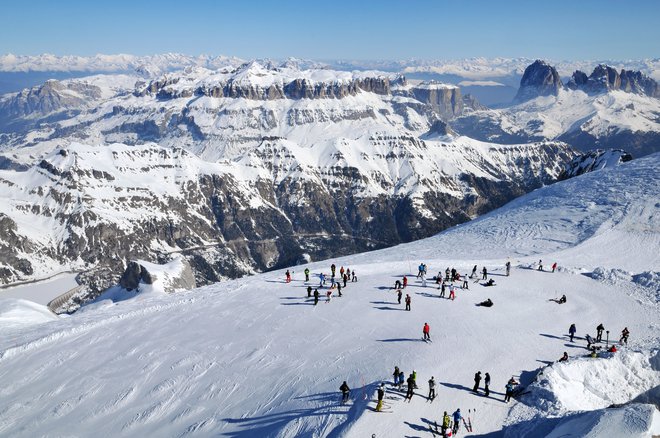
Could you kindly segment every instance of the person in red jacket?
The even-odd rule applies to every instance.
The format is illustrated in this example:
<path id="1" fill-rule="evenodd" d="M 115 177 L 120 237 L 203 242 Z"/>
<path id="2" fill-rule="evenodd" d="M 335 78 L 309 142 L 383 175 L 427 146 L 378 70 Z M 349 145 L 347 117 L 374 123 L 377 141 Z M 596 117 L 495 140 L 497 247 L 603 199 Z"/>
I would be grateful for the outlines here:
<path id="1" fill-rule="evenodd" d="M 431 340 L 430 335 L 430 326 L 427 324 L 429 323 L 425 323 L 423 327 L 423 338 L 426 342 L 427 340 L 429 341 Z"/>
<path id="2" fill-rule="evenodd" d="M 402 282 L 403 288 L 406 288 L 408 281 L 406 276 L 404 276 Z"/>

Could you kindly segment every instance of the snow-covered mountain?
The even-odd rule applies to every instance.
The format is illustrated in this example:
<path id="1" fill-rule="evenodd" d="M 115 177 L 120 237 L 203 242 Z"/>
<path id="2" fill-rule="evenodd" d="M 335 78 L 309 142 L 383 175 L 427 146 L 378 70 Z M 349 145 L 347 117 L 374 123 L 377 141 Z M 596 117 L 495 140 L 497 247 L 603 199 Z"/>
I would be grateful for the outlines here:
<path id="1" fill-rule="evenodd" d="M 68 317 L 54 320 L 42 309 L 11 300 L 0 300 L 0 371 L 5 381 L 1 391 L 0 434 L 21 437 L 48 435 L 295 437 L 433 436 L 429 426 L 459 407 L 477 435 L 500 433 L 506 437 L 650 437 L 660 433 L 660 417 L 655 406 L 660 383 L 658 305 L 660 253 L 660 213 L 657 201 L 660 155 L 655 154 L 544 187 L 484 216 L 424 240 L 377 251 L 309 264 L 313 281 L 306 284 L 299 268 L 291 267 L 294 281 L 285 284 L 283 270 L 169 295 L 152 290 L 122 296 L 116 291 Z M 415 278 L 417 263 L 426 262 L 430 275 L 451 266 L 466 274 L 473 265 L 486 266 L 496 285 L 490 288 L 470 281 L 468 290 L 457 288 L 457 300 L 440 299 L 438 288 Z M 317 273 L 328 273 L 330 263 L 356 270 L 358 281 L 342 289 L 342 295 L 314 306 L 305 289 L 318 286 Z M 381 382 L 389 382 L 395 365 L 407 374 L 416 369 L 418 389 L 410 402 L 403 402 L 403 393 L 386 384 L 385 413 L 375 413 L 375 390 Z M 605 337 L 611 345 L 625 326 L 631 331 L 629 342 L 614 353 L 600 352 L 597 358 L 587 357 L 583 334 L 593 334 L 599 322 L 609 331 Z M 403 311 L 390 285 L 405 274 L 411 280 L 404 292 L 412 296 L 412 311 Z M 473 374 L 478 370 L 491 375 L 490 397 L 472 394 Z M 525 393 L 504 404 L 504 386 L 512 375 L 523 385 Z M 345 379 L 352 389 L 349 403 L 341 406 L 338 388 Z M 437 397 L 432 403 L 426 400 L 429 377 L 435 376 Z M 432 343 L 420 340 L 423 323 L 430 323 Z M 571 322 L 579 326 L 575 343 L 565 334 Z M 548 299 L 566 294 L 568 303 L 560 305 Z M 488 298 L 496 303 L 490 308 L 474 305 Z M 566 350 L 570 357 L 567 363 L 554 363 Z M 506 260 L 512 262 L 511 276 L 503 274 Z M 560 265 L 554 274 L 546 269 L 555 260 Z M 535 269 L 539 258 L 545 263 L 546 271 Z"/>
<path id="2" fill-rule="evenodd" d="M 514 104 L 501 109 L 488 109 L 471 111 L 450 124 L 459 133 L 486 141 L 505 143 L 517 143 L 529 141 L 552 140 L 564 141 L 584 151 L 596 148 L 623 148 L 635 157 L 657 152 L 660 142 L 660 102 L 657 83 L 652 79 L 638 72 L 623 70 L 619 72 L 608 66 L 598 65 L 589 76 L 576 70 L 572 80 L 565 87 L 555 68 L 544 61 L 536 61 L 526 69 Z"/>

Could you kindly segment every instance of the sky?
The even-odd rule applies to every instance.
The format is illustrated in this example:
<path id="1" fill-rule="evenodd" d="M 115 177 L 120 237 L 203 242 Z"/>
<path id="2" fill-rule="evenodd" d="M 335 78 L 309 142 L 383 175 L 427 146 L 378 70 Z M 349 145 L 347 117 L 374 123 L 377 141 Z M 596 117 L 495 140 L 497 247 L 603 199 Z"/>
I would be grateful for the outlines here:
<path id="1" fill-rule="evenodd" d="M 452 1 L 436 0 L 347 0 L 319 1 L 193 0 L 181 1 L 71 0 L 67 1 L 33 0 L 3 2 L 0 32 L 0 54 L 33 55 L 48 53 L 59 55 L 131 54 L 144 55 L 173 52 L 194 55 L 223 55 L 244 58 L 288 58 L 372 60 L 379 59 L 449 59 L 479 57 L 536 57 L 560 60 L 622 60 L 660 57 L 660 1 L 640 0 L 628 3 L 606 0 L 593 0 L 540 2 L 528 0 L 497 1 L 479 0 Z"/>

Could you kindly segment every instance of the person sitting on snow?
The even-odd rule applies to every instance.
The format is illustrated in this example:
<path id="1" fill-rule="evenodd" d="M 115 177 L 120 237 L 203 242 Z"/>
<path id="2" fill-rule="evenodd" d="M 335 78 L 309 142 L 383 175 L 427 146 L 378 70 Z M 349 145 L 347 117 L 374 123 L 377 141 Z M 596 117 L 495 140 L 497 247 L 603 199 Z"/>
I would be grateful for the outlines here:
<path id="1" fill-rule="evenodd" d="M 479 303 L 478 306 L 491 307 L 493 306 L 493 303 L 491 299 L 489 297 L 487 300 Z"/>
<path id="2" fill-rule="evenodd" d="M 568 357 L 569 359 L 567 352 L 564 352 L 563 356 L 557 361 L 560 362 L 564 362 L 568 361 Z"/>

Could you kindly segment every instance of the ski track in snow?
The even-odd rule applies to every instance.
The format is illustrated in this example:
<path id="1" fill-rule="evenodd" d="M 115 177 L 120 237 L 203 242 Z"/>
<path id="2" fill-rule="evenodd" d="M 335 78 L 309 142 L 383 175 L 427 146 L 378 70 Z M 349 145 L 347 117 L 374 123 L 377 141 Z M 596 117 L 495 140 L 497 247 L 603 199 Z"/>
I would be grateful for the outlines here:
<path id="1" fill-rule="evenodd" d="M 512 374 L 523 380 L 567 351 L 573 359 L 587 353 L 581 338 L 601 321 L 610 331 L 610 340 L 615 339 L 625 324 L 632 332 L 629 350 L 658 348 L 659 331 L 656 277 L 660 229 L 657 195 L 659 154 L 598 174 L 591 174 L 538 190 L 488 215 L 425 240 L 388 249 L 332 260 L 336 265 L 354 268 L 360 280 L 341 290 L 345 296 L 312 306 L 299 271 L 288 285 L 279 271 L 222 283 L 170 296 L 147 296 L 91 308 L 67 318 L 20 329 L 11 327 L 0 339 L 0 375 L 5 383 L 0 390 L 0 435 L 27 437 L 47 435 L 157 436 L 300 437 L 429 436 L 428 424 L 460 407 L 465 416 L 470 409 L 475 434 L 486 434 L 540 412 L 526 402 L 503 404 L 504 383 Z M 431 280 L 425 289 L 415 275 L 420 260 L 428 263 L 430 276 L 450 266 L 468 274 L 474 264 L 487 266 L 497 285 L 490 289 L 471 281 L 467 292 L 458 287 L 455 302 L 438 298 L 439 291 Z M 376 386 L 382 381 L 391 382 L 393 365 L 399 365 L 406 375 L 416 368 L 419 386 L 411 403 L 403 403 L 401 393 L 387 385 L 386 398 L 389 413 L 373 413 Z M 591 379 L 578 382 L 574 369 L 552 366 L 549 374 L 596 401 L 611 399 L 611 388 L 595 385 Z M 409 275 L 412 310 L 406 313 L 390 286 L 405 273 Z M 490 372 L 493 380 L 489 399 L 470 392 L 475 371 Z M 660 373 L 643 370 L 634 377 L 639 383 L 628 396 L 660 384 Z M 351 387 L 351 402 L 341 406 L 338 388 L 345 379 Z M 432 404 L 426 401 L 427 380 L 435 375 L 437 397 Z M 557 273 L 536 271 L 535 264 L 541 257 L 547 269 L 556 260 L 561 266 Z M 313 274 L 329 273 L 330 261 L 308 264 Z M 565 332 L 571 323 L 578 324 L 578 341 L 570 343 Z M 421 327 L 429 321 L 433 343 L 421 341 Z M 595 377 L 613 372 L 614 362 L 603 362 Z M 507 256 L 514 257 L 511 277 L 503 276 Z M 496 303 L 491 309 L 474 306 L 489 296 Z M 569 302 L 561 306 L 547 300 L 566 294 Z M 512 412 L 514 406 L 528 407 L 532 411 Z"/>

